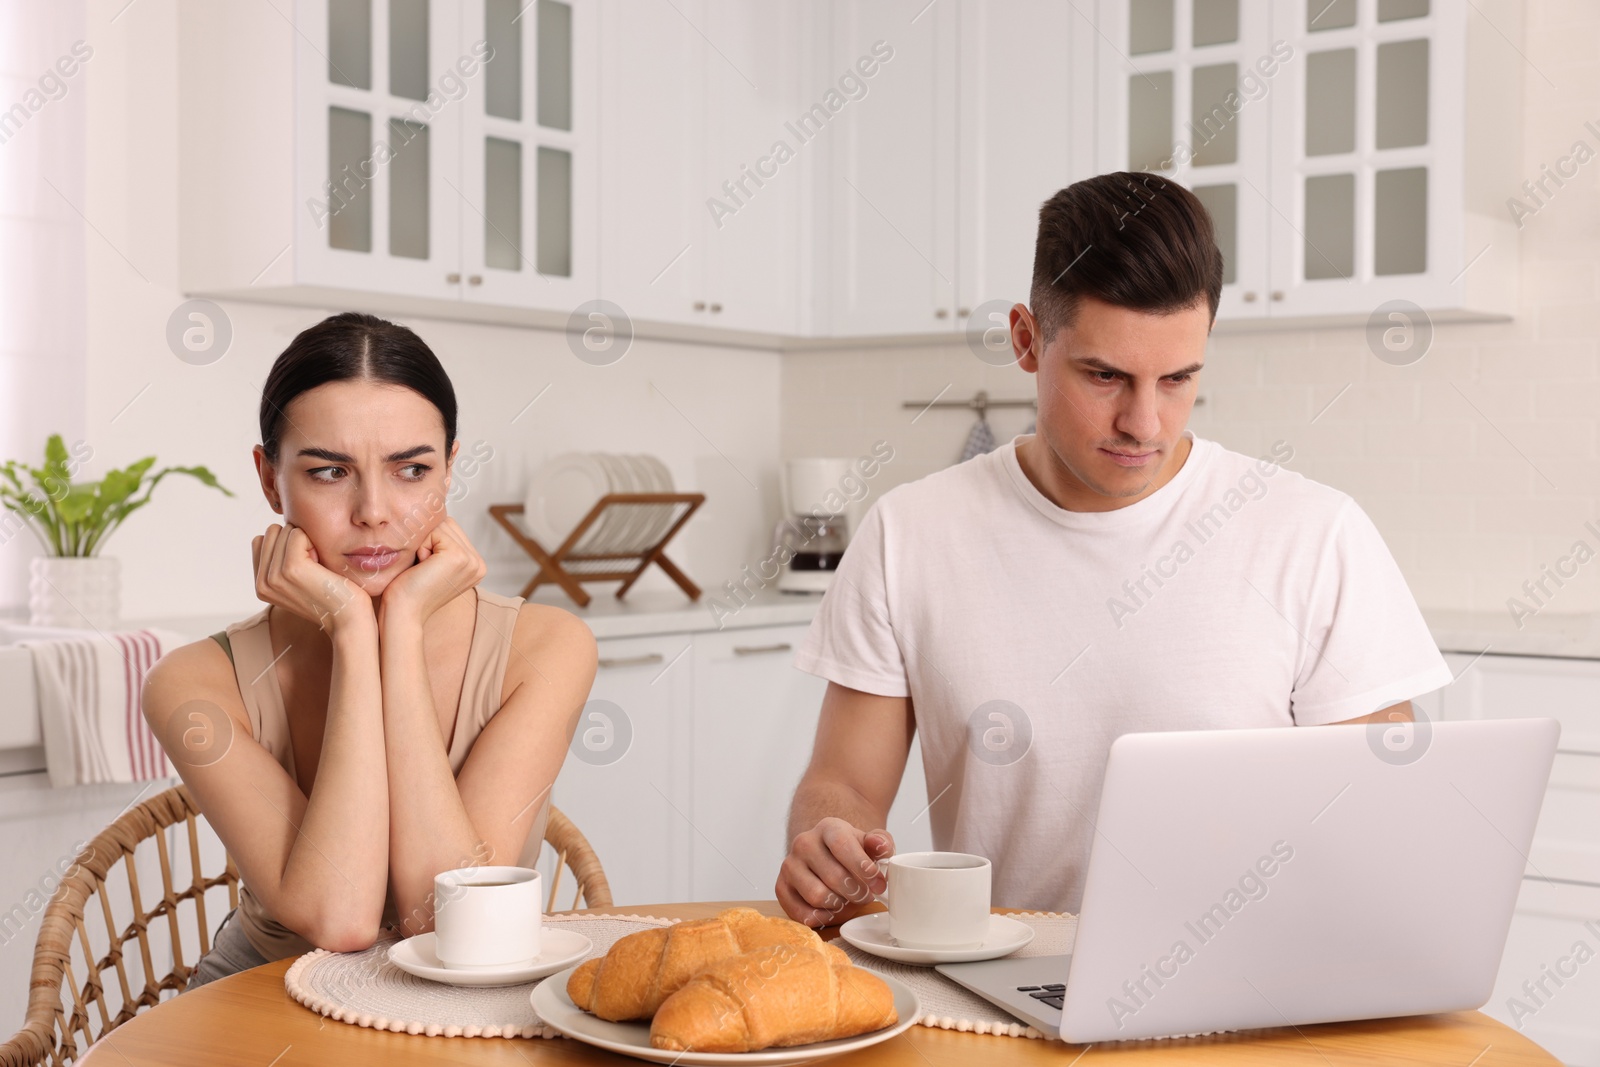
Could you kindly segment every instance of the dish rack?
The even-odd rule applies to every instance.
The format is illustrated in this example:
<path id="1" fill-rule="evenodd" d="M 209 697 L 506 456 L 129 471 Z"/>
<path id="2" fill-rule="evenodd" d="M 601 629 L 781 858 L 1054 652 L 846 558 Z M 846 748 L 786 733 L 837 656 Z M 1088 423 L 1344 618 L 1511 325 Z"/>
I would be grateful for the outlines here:
<path id="1" fill-rule="evenodd" d="M 643 572 L 654 562 L 693 600 L 698 600 L 702 590 L 663 552 L 666 545 L 706 499 L 703 493 L 632 492 L 603 494 L 554 551 L 548 550 L 510 517 L 524 513 L 524 504 L 491 504 L 489 514 L 535 562 L 539 568 L 520 593 L 525 599 L 541 585 L 557 584 L 580 606 L 587 606 L 592 598 L 582 589 L 582 583 L 622 580 L 615 596 L 621 600 Z M 642 505 L 681 505 L 683 509 L 654 543 L 640 550 L 598 553 L 574 550 L 610 506 Z"/>

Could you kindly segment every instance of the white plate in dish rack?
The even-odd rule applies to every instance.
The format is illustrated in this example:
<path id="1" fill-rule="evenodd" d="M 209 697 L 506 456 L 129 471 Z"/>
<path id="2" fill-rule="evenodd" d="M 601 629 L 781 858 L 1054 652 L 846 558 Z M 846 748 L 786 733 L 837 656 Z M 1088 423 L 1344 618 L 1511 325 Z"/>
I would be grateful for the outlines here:
<path id="1" fill-rule="evenodd" d="M 671 475 L 665 464 L 653 455 L 639 454 L 634 457 L 645 472 L 654 492 L 667 493 L 675 492 Z M 679 511 L 678 505 L 662 505 L 650 510 L 651 517 L 642 548 L 654 545 L 664 535 Z"/>
<path id="2" fill-rule="evenodd" d="M 892 990 L 898 1020 L 894 1025 L 850 1038 L 747 1053 L 713 1053 L 679 1052 L 657 1049 L 650 1045 L 648 1022 L 612 1023 L 580 1010 L 567 995 L 566 984 L 575 966 L 549 977 L 533 989 L 529 1000 L 541 1020 L 566 1036 L 606 1050 L 657 1063 L 690 1067 L 786 1067 L 865 1048 L 891 1039 L 915 1025 L 922 1012 L 916 993 L 903 983 L 887 975 L 878 975 Z"/>
<path id="3" fill-rule="evenodd" d="M 611 491 L 611 480 L 605 467 L 594 453 L 568 453 L 553 458 L 538 469 L 531 478 L 525 499 L 523 517 L 529 531 L 551 551 L 556 549 L 601 496 Z M 586 534 L 578 547 L 582 551 L 591 551 L 593 545 L 608 533 L 606 517 L 602 517 Z"/>
<path id="4" fill-rule="evenodd" d="M 642 551 L 654 545 L 665 532 L 675 509 L 672 505 L 640 506 L 634 509 L 637 513 L 629 527 L 624 546 L 629 551 Z M 636 492 L 672 492 L 670 476 L 666 474 L 664 465 L 653 457 L 641 454 L 628 454 L 617 457 L 627 464 L 633 476 Z"/>
<path id="5" fill-rule="evenodd" d="M 635 505 L 618 505 L 619 527 L 616 536 L 608 550 L 614 552 L 634 551 L 648 517 L 648 509 Z M 651 491 L 649 482 L 630 456 L 623 454 L 611 454 L 610 459 L 618 477 L 614 493 L 634 493 Z"/>

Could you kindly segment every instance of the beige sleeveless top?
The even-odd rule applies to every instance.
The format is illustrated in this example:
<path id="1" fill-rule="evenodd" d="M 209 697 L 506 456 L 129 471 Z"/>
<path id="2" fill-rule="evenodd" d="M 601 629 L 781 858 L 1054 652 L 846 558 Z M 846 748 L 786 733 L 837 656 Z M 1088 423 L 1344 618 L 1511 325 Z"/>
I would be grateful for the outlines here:
<path id="1" fill-rule="evenodd" d="M 478 608 L 464 673 L 458 711 L 448 755 L 451 772 L 458 775 L 475 741 L 501 704 L 504 676 L 522 598 L 506 597 L 477 588 Z M 267 620 L 269 608 L 248 619 L 232 624 L 225 630 L 244 706 L 248 714 L 253 736 L 294 779 L 296 772 L 287 716 L 275 669 Z M 249 942 L 269 961 L 305 954 L 316 947 L 269 915 L 248 886 L 241 881 L 237 918 Z M 548 793 L 531 827 L 516 865 L 534 867 L 537 863 L 550 805 Z M 386 898 L 382 924 L 397 927 L 398 917 L 391 892 Z"/>

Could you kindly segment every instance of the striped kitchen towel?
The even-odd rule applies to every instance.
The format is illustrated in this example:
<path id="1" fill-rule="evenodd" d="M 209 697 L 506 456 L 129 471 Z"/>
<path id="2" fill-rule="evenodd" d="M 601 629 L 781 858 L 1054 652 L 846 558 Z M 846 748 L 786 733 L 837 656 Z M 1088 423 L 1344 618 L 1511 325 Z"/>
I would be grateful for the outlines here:
<path id="1" fill-rule="evenodd" d="M 188 641 L 183 636 L 169 631 L 149 629 L 88 634 L 82 637 L 17 642 L 31 650 L 48 775 L 53 787 L 110 782 L 122 783 L 172 777 L 173 772 L 160 745 L 145 721 L 140 708 L 140 695 L 146 673 L 164 653 Z"/>

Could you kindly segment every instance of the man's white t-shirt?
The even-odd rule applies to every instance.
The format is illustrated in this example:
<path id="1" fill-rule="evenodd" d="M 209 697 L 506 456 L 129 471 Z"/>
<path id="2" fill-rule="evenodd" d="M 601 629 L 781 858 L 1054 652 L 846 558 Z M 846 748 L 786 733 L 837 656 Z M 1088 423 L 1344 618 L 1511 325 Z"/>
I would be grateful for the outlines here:
<path id="1" fill-rule="evenodd" d="M 873 505 L 853 537 L 794 662 L 800 669 L 870 694 L 911 697 L 920 740 L 935 848 L 986 855 L 994 864 L 993 901 L 999 907 L 1078 911 L 1109 745 L 1126 732 L 1328 724 L 1365 715 L 1449 684 L 1450 674 L 1392 557 L 1369 518 L 1349 496 L 1280 467 L 1271 456 L 1255 460 L 1200 438 L 1171 482 L 1130 506 L 1106 512 L 1074 512 L 1057 507 L 1028 480 L 1016 457 L 1018 438 L 989 453 L 889 491 Z"/>

